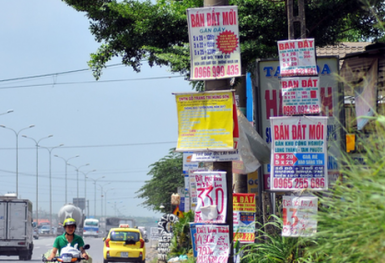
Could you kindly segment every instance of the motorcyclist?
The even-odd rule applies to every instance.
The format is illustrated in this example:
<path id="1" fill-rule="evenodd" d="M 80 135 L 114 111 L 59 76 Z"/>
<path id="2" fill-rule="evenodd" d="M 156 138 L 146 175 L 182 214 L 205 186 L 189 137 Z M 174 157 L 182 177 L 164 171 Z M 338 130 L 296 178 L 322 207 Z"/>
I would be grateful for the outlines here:
<path id="1" fill-rule="evenodd" d="M 63 223 L 64 231 L 63 235 L 58 236 L 55 240 L 53 246 L 52 252 L 51 253 L 47 259 L 52 260 L 56 255 L 58 251 L 60 256 L 61 249 L 65 247 L 69 242 L 73 248 L 76 244 L 78 244 L 78 248 L 81 253 L 83 258 L 87 259 L 89 258 L 83 247 L 84 246 L 84 242 L 82 237 L 78 235 L 74 234 L 76 229 L 76 223 L 75 219 L 71 218 L 66 218 Z"/>

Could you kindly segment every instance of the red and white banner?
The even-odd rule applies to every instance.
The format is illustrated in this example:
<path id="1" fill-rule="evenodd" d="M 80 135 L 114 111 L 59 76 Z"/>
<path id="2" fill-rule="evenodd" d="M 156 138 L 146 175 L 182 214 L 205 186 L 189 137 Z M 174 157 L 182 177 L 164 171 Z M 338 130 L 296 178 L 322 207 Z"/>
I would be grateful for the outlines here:
<path id="1" fill-rule="evenodd" d="M 234 241 L 239 241 L 242 243 L 254 243 L 255 239 L 255 229 L 256 207 L 256 194 L 237 193 L 233 193 L 233 221 Z"/>
<path id="2" fill-rule="evenodd" d="M 229 227 L 225 225 L 196 225 L 196 236 L 195 240 L 197 247 L 197 263 L 227 263 L 230 251 L 229 232 Z"/>
<path id="3" fill-rule="evenodd" d="M 317 222 L 315 216 L 317 215 L 318 205 L 318 198 L 311 196 L 300 197 L 290 196 L 283 196 L 283 225 L 282 236 L 289 236 L 293 237 L 304 236 L 310 236 L 315 234 L 317 229 Z"/>
<path id="4" fill-rule="evenodd" d="M 199 172 L 199 171 L 193 173 L 196 182 L 197 200 L 197 205 L 195 211 L 195 216 L 194 223 L 226 223 L 227 200 L 226 172 L 218 171 L 211 171 Z"/>

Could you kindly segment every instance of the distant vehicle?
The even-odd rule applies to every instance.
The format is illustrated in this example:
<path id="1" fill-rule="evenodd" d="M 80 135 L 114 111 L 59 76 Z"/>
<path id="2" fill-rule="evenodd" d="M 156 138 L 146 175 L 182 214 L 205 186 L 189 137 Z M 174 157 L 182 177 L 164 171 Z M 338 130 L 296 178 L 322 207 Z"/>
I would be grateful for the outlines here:
<path id="1" fill-rule="evenodd" d="M 107 217 L 105 220 L 105 235 L 107 235 L 112 228 L 117 228 L 122 224 L 128 224 L 130 228 L 134 228 L 136 225 L 136 221 L 133 219 L 121 217 Z"/>
<path id="2" fill-rule="evenodd" d="M 35 239 L 39 239 L 39 232 L 38 228 L 34 228 L 33 231 L 33 238 Z"/>
<path id="3" fill-rule="evenodd" d="M 57 229 L 57 235 L 61 235 L 64 233 L 64 229 L 62 226 L 62 224 L 66 218 L 74 218 L 76 222 L 77 225 L 75 234 L 83 236 L 83 226 L 84 216 L 82 210 L 78 207 L 71 203 L 69 203 L 60 208 L 58 215 L 59 225 Z"/>
<path id="4" fill-rule="evenodd" d="M 44 225 L 42 226 L 41 226 L 39 230 L 39 234 L 49 234 L 50 232 L 50 225 Z"/>
<path id="5" fill-rule="evenodd" d="M 148 242 L 141 235 L 140 229 L 135 228 L 131 228 L 126 224 L 122 224 L 119 228 L 111 228 L 106 238 L 103 238 L 104 243 L 103 252 L 103 263 L 114 262 L 132 262 L 145 263 L 146 250 L 145 247 L 145 242 Z"/>
<path id="6" fill-rule="evenodd" d="M 19 256 L 19 260 L 31 260 L 34 246 L 33 241 L 33 230 L 32 207 L 32 202 L 26 199 L 18 199 L 15 195 L 0 196 L 0 255 L 7 256 Z"/>
<path id="7" fill-rule="evenodd" d="M 98 237 L 99 233 L 99 220 L 97 219 L 92 218 L 88 218 L 86 219 L 85 219 L 83 227 L 83 235 L 84 237 L 89 236 Z"/>

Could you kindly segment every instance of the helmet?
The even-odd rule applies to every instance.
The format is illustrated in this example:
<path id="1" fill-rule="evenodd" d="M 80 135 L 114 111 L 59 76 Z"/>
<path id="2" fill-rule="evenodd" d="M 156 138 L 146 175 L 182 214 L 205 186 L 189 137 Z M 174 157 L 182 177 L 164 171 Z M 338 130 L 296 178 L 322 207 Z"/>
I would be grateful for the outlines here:
<path id="1" fill-rule="evenodd" d="M 76 223 L 75 219 L 71 218 L 66 218 L 68 219 L 65 219 L 63 223 L 63 227 L 65 228 L 66 226 L 73 225 L 76 227 Z"/>

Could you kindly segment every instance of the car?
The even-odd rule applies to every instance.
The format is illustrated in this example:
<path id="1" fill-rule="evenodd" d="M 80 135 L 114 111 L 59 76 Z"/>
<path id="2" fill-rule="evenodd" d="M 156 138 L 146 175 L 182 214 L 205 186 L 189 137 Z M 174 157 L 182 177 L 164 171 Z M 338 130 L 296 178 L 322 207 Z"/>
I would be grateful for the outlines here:
<path id="1" fill-rule="evenodd" d="M 128 224 L 123 224 L 116 228 L 111 228 L 107 236 L 108 237 L 103 238 L 104 243 L 103 252 L 103 263 L 114 262 L 130 262 L 145 263 L 146 250 L 145 249 L 145 242 L 148 242 L 148 240 L 143 238 L 139 229 L 135 228 L 130 228 Z"/>
<path id="2" fill-rule="evenodd" d="M 49 234 L 50 232 L 50 226 L 48 225 L 45 225 L 41 226 L 39 230 L 39 234 Z"/>

